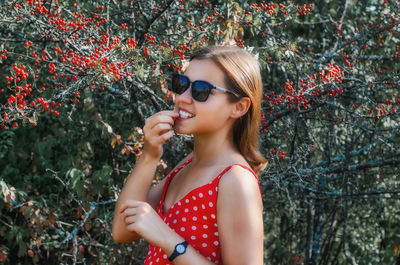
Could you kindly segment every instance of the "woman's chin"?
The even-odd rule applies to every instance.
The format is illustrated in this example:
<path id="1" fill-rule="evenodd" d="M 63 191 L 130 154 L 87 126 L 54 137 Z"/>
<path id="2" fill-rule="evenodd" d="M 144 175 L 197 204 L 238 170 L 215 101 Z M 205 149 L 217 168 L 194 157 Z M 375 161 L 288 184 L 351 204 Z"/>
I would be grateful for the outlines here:
<path id="1" fill-rule="evenodd" d="M 182 130 L 176 129 L 174 130 L 176 134 L 186 135 L 193 134 L 189 131 Z"/>
<path id="2" fill-rule="evenodd" d="M 174 127 L 174 131 L 176 134 L 187 135 L 194 133 L 190 130 L 182 128 L 179 126 L 175 125 Z"/>

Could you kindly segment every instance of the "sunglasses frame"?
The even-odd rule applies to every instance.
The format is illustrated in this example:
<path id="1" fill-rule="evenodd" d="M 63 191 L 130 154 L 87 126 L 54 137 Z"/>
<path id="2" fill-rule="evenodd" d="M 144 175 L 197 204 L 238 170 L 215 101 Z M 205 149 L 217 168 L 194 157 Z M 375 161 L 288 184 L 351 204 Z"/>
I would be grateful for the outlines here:
<path id="1" fill-rule="evenodd" d="M 175 73 L 173 76 L 172 80 L 175 78 L 179 78 L 183 77 L 187 79 L 188 81 L 188 85 L 185 89 L 181 94 L 183 94 L 186 90 L 190 88 L 192 91 L 191 95 L 193 99 L 200 102 L 206 102 L 211 92 L 211 89 L 215 89 L 222 92 L 232 94 L 237 97 L 239 98 L 239 96 L 235 93 L 232 91 L 228 90 L 224 88 L 218 87 L 208 82 L 209 81 L 199 80 L 191 81 L 187 76 Z M 203 82 L 209 85 L 207 88 L 209 87 L 207 97 L 204 99 L 206 100 L 201 100 L 195 99 L 193 92 L 192 85 L 193 83 L 197 83 L 195 82 Z M 172 86 L 172 91 L 177 94 L 179 94 L 173 88 L 173 84 Z"/>

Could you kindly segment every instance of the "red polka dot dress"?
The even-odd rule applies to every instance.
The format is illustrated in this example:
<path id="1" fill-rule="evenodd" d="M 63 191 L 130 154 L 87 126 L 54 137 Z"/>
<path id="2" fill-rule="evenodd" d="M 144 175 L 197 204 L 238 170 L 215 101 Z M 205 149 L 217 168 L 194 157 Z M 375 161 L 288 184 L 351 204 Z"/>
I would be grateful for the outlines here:
<path id="1" fill-rule="evenodd" d="M 165 184 L 160 202 L 157 208 L 157 212 L 168 226 L 187 241 L 190 245 L 198 251 L 205 257 L 216 264 L 222 264 L 221 252 L 218 232 L 216 206 L 217 206 L 218 186 L 220 179 L 226 171 L 228 171 L 233 165 L 227 166 L 213 181 L 192 190 L 181 199 L 173 205 L 163 214 L 164 201 L 167 189 L 173 177 L 185 166 L 192 161 L 192 157 L 188 161 L 168 175 Z M 169 262 L 167 254 L 159 247 L 150 244 L 148 253 L 144 263 L 145 265 L 164 264 L 174 264 L 173 262 Z M 257 179 L 256 175 L 252 170 L 245 166 L 237 164 L 234 164 L 250 170 Z"/>

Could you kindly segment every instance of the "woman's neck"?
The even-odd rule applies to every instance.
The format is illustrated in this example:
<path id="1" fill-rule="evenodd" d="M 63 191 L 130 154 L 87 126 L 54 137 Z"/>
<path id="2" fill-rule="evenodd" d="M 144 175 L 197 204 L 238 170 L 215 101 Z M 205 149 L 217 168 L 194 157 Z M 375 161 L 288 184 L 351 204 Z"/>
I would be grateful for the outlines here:
<path id="1" fill-rule="evenodd" d="M 235 147 L 233 140 L 233 135 L 230 131 L 230 133 L 224 133 L 208 135 L 194 135 L 194 141 L 193 158 L 191 164 L 201 166 L 209 166 L 213 165 L 220 164 L 229 159 L 228 157 L 233 154 L 237 153 L 238 151 Z"/>

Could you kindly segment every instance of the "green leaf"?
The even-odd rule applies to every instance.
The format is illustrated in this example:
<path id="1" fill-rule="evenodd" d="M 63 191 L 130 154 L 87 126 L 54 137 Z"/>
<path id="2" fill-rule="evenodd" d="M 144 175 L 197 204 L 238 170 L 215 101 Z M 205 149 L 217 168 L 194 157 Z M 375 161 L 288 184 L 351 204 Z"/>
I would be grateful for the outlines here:
<path id="1" fill-rule="evenodd" d="M 109 165 L 103 165 L 102 169 L 94 172 L 93 177 L 93 183 L 96 187 L 96 189 L 101 190 L 104 185 L 110 181 L 110 178 L 113 170 L 112 169 Z"/>
<path id="2" fill-rule="evenodd" d="M 18 254 L 18 257 L 21 257 L 26 255 L 27 251 L 27 247 L 25 242 L 24 241 L 20 241 L 22 242 L 19 242 L 18 246 L 19 246 L 18 252 L 17 256 Z"/>
<path id="3" fill-rule="evenodd" d="M 84 185 L 83 180 L 84 175 L 82 171 L 78 169 L 74 168 L 71 168 L 66 174 L 70 179 L 70 184 L 71 188 L 77 192 L 79 194 L 81 194 L 83 190 Z"/>

